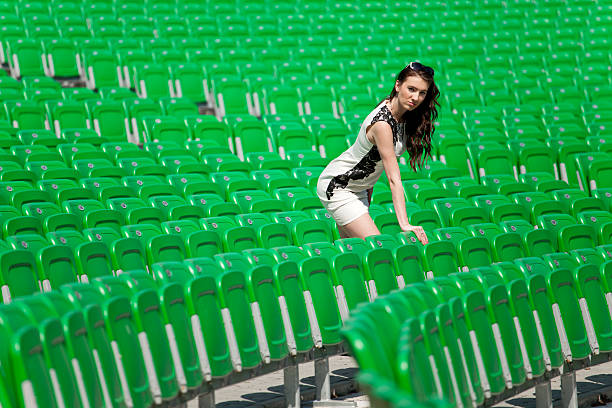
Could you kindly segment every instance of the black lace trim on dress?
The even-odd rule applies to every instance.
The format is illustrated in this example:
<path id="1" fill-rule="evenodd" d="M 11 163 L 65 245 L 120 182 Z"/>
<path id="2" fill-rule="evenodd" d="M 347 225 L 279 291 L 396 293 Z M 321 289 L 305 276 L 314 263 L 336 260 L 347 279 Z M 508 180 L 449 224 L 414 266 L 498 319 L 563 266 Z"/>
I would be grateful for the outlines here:
<path id="1" fill-rule="evenodd" d="M 382 159 L 376 146 L 373 146 L 363 158 L 350 170 L 340 175 L 336 176 L 331 179 L 326 192 L 327 199 L 331 199 L 334 193 L 334 190 L 338 188 L 346 188 L 350 180 L 358 180 L 365 179 L 375 171 L 376 163 Z"/>
<path id="2" fill-rule="evenodd" d="M 377 162 L 381 160 L 380 154 L 376 146 L 373 146 L 359 162 L 350 170 L 340 175 L 336 176 L 331 179 L 326 191 L 326 195 L 328 200 L 333 196 L 335 189 L 342 188 L 346 188 L 350 180 L 362 180 L 374 173 Z M 379 121 L 385 121 L 392 127 L 393 140 L 394 146 L 398 139 L 398 124 L 385 104 L 376 115 L 372 119 L 369 126 Z"/>
<path id="3" fill-rule="evenodd" d="M 392 115 L 391 111 L 389 109 L 386 104 L 385 104 L 377 114 L 375 115 L 370 124 L 371 125 L 378 121 L 385 121 L 390 125 L 392 130 L 393 140 L 394 146 L 397 142 L 398 138 L 398 132 L 399 124 Z"/>

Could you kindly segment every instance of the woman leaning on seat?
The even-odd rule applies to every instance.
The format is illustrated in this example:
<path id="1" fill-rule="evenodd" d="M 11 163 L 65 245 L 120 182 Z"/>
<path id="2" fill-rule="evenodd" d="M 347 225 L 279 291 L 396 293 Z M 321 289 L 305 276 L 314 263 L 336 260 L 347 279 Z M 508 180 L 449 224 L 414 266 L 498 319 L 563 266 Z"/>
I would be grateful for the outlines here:
<path id="1" fill-rule="evenodd" d="M 405 232 L 412 231 L 423 244 L 428 243 L 423 227 L 410 225 L 407 217 L 404 192 L 397 158 L 407 151 L 410 157 L 410 166 L 414 171 L 421 167 L 427 156 L 431 157 L 431 138 L 435 129 L 434 122 L 438 115 L 437 108 L 440 93 L 434 81 L 434 72 L 432 68 L 416 62 L 412 62 L 398 73 L 392 92 L 370 112 L 363 122 L 355 143 L 339 156 L 330 162 L 319 177 L 317 188 L 317 193 L 324 206 L 337 223 L 342 238 L 355 237 L 363 238 L 380 233 L 369 213 L 369 206 L 373 187 L 384 169 L 389 181 L 395 211 L 400 228 Z"/>

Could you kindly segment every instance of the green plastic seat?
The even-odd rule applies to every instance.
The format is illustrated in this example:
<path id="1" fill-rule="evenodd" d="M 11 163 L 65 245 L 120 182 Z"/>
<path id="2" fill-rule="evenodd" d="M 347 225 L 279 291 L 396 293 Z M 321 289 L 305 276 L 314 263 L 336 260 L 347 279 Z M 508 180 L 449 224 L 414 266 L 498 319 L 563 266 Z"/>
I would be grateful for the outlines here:
<path id="1" fill-rule="evenodd" d="M 483 279 L 482 273 L 473 273 L 469 272 L 461 272 L 452 274 L 447 277 L 453 282 L 462 295 L 465 295 L 475 290 L 484 293 L 486 287 L 487 281 Z"/>
<path id="2" fill-rule="evenodd" d="M 368 251 L 363 254 L 363 261 L 364 275 L 369 289 L 371 300 L 380 295 L 386 294 L 398 288 L 398 282 L 396 277 L 393 259 L 393 253 L 390 249 L 384 248 L 376 248 Z"/>
<path id="3" fill-rule="evenodd" d="M 541 343 L 546 346 L 541 348 L 544 354 L 544 359 L 547 369 L 559 367 L 564 361 L 560 337 L 556 327 L 551 304 L 550 291 L 546 285 L 546 277 L 539 275 L 532 275 L 527 278 L 527 284 L 529 295 L 529 300 L 532 310 L 534 310 L 534 316 Z"/>
<path id="4" fill-rule="evenodd" d="M 591 349 L 577 294 L 573 277 L 571 272 L 566 269 L 557 269 L 549 274 L 547 278 L 547 282 L 551 295 L 552 308 L 555 315 L 555 322 L 559 330 L 563 352 L 567 361 L 580 360 L 588 357 L 591 353 Z"/>
<path id="5" fill-rule="evenodd" d="M 424 339 L 418 318 L 411 318 L 402 324 L 399 337 L 398 358 L 397 364 L 399 365 L 398 380 L 399 388 L 416 396 L 418 400 L 424 401 L 432 399 L 439 395 L 437 386 L 426 348 Z M 418 382 L 416 378 L 424 380 Z"/>
<path id="6" fill-rule="evenodd" d="M 460 398 L 458 389 L 454 387 L 453 381 L 451 379 L 451 370 L 447 356 L 442 345 L 442 341 L 435 314 L 433 310 L 429 310 L 422 313 L 418 317 L 421 329 L 425 333 L 430 333 L 425 338 L 425 344 L 427 352 L 436 367 L 438 380 L 440 385 L 440 390 L 444 399 L 453 402 Z"/>
<path id="7" fill-rule="evenodd" d="M 233 143 L 237 156 L 242 159 L 246 158 L 248 153 L 255 153 L 276 152 L 276 146 L 264 123 L 256 120 L 254 116 L 243 115 L 245 116 L 236 116 L 230 124 L 233 135 Z"/>
<path id="8" fill-rule="evenodd" d="M 539 257 L 527 257 L 525 258 L 515 259 L 514 262 L 521 270 L 525 276 L 529 276 L 535 274 L 539 274 L 543 276 L 547 276 L 552 270 L 552 267 L 543 259 Z"/>
<path id="9" fill-rule="evenodd" d="M 365 238 L 366 245 L 373 249 L 380 248 L 386 248 L 392 250 L 396 248 L 399 244 L 397 237 L 397 235 L 385 233 L 380 233 L 382 234 L 372 235 Z"/>
<path id="10" fill-rule="evenodd" d="M 201 68 L 197 64 L 189 63 L 182 63 L 171 66 L 171 71 L 174 91 L 177 97 L 185 97 L 190 99 L 195 102 L 201 103 L 206 102 L 207 98 L 206 91 L 203 85 L 205 80 L 205 78 Z"/>
<path id="11" fill-rule="evenodd" d="M 562 189 L 553 191 L 552 193 L 555 199 L 560 201 L 564 206 L 564 212 L 572 215 L 576 217 L 578 216 L 580 212 L 589 211 L 598 211 L 605 210 L 605 204 L 601 200 L 588 196 L 588 193 L 578 189 Z"/>
<path id="12" fill-rule="evenodd" d="M 349 252 L 354 252 L 359 255 L 369 249 L 370 249 L 370 245 L 367 244 L 363 239 L 357 238 L 345 238 L 341 239 L 334 240 L 334 244 L 342 253 Z"/>
<path id="13" fill-rule="evenodd" d="M 511 383 L 511 378 L 507 378 L 508 373 L 502 364 L 500 357 L 499 351 L 492 329 L 492 324 L 486 310 L 486 301 L 483 292 L 473 291 L 464 296 L 463 300 L 466 317 L 467 328 L 474 333 L 480 347 L 479 351 L 486 374 L 491 393 L 496 394 L 500 393 L 506 386 L 507 381 Z"/>
<path id="14" fill-rule="evenodd" d="M 508 369 L 511 376 L 512 385 L 518 385 L 524 383 L 527 378 L 527 369 L 525 365 L 525 360 L 528 360 L 526 354 L 526 347 L 524 343 L 524 339 L 519 338 L 514 321 L 507 288 L 502 283 L 489 288 L 487 292 L 487 307 L 490 318 L 494 323 L 494 330 L 498 330 L 501 335 L 501 343 L 498 343 L 498 349 L 503 348 L 503 354 L 500 353 L 500 358 L 505 358 Z"/>
<path id="15" fill-rule="evenodd" d="M 132 400 L 135 406 L 146 406 L 153 402 L 153 396 L 151 392 L 148 373 L 145 366 L 143 358 L 142 347 L 134 334 L 137 330 L 133 313 L 130 307 L 130 301 L 127 297 L 121 296 L 110 298 L 104 308 L 106 312 L 105 320 L 108 321 L 107 329 L 109 337 L 116 345 L 122 354 L 131 356 L 130 363 L 124 365 L 127 383 Z"/>
<path id="16" fill-rule="evenodd" d="M 465 175 L 468 171 L 468 166 L 466 166 L 466 152 L 465 147 L 469 139 L 466 137 L 465 132 L 461 125 L 454 120 L 448 120 L 449 128 L 441 132 L 440 137 L 437 143 L 437 154 L 439 160 L 454 167 L 462 170 Z M 473 134 L 477 132 L 469 132 Z"/>
<path id="17" fill-rule="evenodd" d="M 230 351 L 230 346 L 225 332 L 224 321 L 219 301 L 218 288 L 215 277 L 210 276 L 201 276 L 188 282 L 185 287 L 185 299 L 190 316 L 196 344 L 198 357 L 203 371 L 213 378 L 222 378 L 231 373 L 234 366 L 239 366 L 234 350 Z"/>
<path id="18" fill-rule="evenodd" d="M 474 388 L 469 379 L 469 372 L 463 357 L 461 357 L 461 350 L 459 344 L 460 340 L 454 325 L 450 306 L 447 304 L 443 304 L 436 307 L 434 311 L 437 326 L 440 333 L 440 337 L 441 345 L 449 350 L 451 366 L 449 367 L 453 372 L 458 389 L 458 396 L 465 405 L 473 404 L 472 400 L 477 398 Z"/>
<path id="19" fill-rule="evenodd" d="M 45 324 L 46 319 L 59 319 L 62 323 L 60 329 L 65 341 L 59 344 L 65 345 L 67 356 L 74 368 L 78 366 L 79 370 L 74 370 L 79 393 L 82 402 L 86 400 L 91 404 L 110 403 L 109 394 L 102 391 L 102 386 L 104 379 L 100 380 L 94 359 L 93 352 L 83 314 L 80 310 L 72 308 L 67 299 L 58 292 L 41 296 L 33 296 L 22 299 L 26 307 L 26 313 L 39 324 Z"/>
<path id="20" fill-rule="evenodd" d="M 151 392 L 154 399 L 169 400 L 174 398 L 178 395 L 179 389 L 177 375 L 170 348 L 170 342 L 165 329 L 160 304 L 160 298 L 156 290 L 148 289 L 141 289 L 136 294 L 132 292 L 125 281 L 110 277 L 97 279 L 93 284 L 98 286 L 108 297 L 125 296 L 131 299 L 134 324 L 140 342 L 143 358 L 153 364 L 147 367 L 147 373 L 151 386 Z"/>
<path id="21" fill-rule="evenodd" d="M 352 355 L 354 356 L 360 366 L 360 370 L 366 371 L 377 377 L 379 381 L 385 381 L 393 385 L 393 391 L 398 392 L 394 382 L 394 375 L 392 365 L 388 358 L 376 358 L 370 351 L 371 348 L 380 349 L 384 349 L 380 339 L 376 335 L 376 331 L 372 328 L 371 319 L 353 319 L 343 327 L 342 334 L 347 343 Z"/>
<path id="22" fill-rule="evenodd" d="M 516 162 L 513 153 L 503 146 L 494 142 L 471 142 L 465 147 L 470 161 L 470 176 L 474 178 L 476 177 L 481 178 L 490 175 L 516 175 L 517 171 Z"/>
<path id="23" fill-rule="evenodd" d="M 426 277 L 430 279 L 437 276 L 445 276 L 457 272 L 459 269 L 459 261 L 456 249 L 452 242 L 448 241 L 433 241 L 422 247 L 422 258 L 424 262 L 426 271 Z"/>
<path id="24" fill-rule="evenodd" d="M 585 321 L 590 343 L 592 350 L 596 339 L 597 347 L 594 351 L 605 352 L 611 347 L 610 336 L 610 332 L 612 328 L 612 322 L 609 313 L 606 313 L 607 304 L 605 296 L 605 289 L 601 279 L 599 267 L 594 265 L 584 265 L 574 269 L 574 278 L 576 291 Z M 586 303 L 587 310 L 585 312 L 584 303 Z"/>
<path id="25" fill-rule="evenodd" d="M 161 223 L 161 229 L 163 233 L 170 234 L 175 234 L 180 236 L 184 240 L 191 234 L 200 230 L 196 222 L 189 220 L 173 220 L 171 221 L 166 221 Z"/>
<path id="26" fill-rule="evenodd" d="M 557 253 L 553 253 L 547 254 L 542 257 L 549 265 L 551 269 L 564 268 L 572 270 L 579 266 L 579 263 L 577 259 L 568 253 L 564 252 L 559 252 Z"/>
<path id="27" fill-rule="evenodd" d="M 239 224 L 243 226 L 250 226 L 255 229 L 257 237 L 257 247 L 270 248 L 285 246 L 289 245 L 293 243 L 290 230 L 283 224 L 272 223 L 270 219 L 265 214 L 257 213 L 255 214 L 247 214 L 240 216 Z"/>
<path id="28" fill-rule="evenodd" d="M 87 112 L 83 105 L 75 101 L 60 101 L 53 105 L 49 104 L 47 106 L 50 124 L 56 135 L 60 136 L 63 130 L 79 128 L 87 128 Z"/>
<path id="29" fill-rule="evenodd" d="M 469 269 L 475 268 L 481 266 L 491 265 L 493 256 L 492 257 L 489 241 L 484 237 L 470 237 L 460 241 L 457 247 L 457 254 L 458 252 L 460 266 Z"/>
<path id="30" fill-rule="evenodd" d="M 603 243 L 606 242 L 611 242 L 612 234 L 612 218 L 609 212 L 605 211 L 595 210 L 593 211 L 582 211 L 577 214 L 577 218 L 581 223 L 593 226 L 597 232 L 598 241 Z"/>
<path id="31" fill-rule="evenodd" d="M 513 151 L 518 159 L 520 174 L 535 172 L 545 172 L 556 177 L 559 175 L 552 151 L 545 143 L 534 139 L 522 138 L 515 140 L 510 140 L 507 144 L 511 151 Z"/>
<path id="32" fill-rule="evenodd" d="M 110 51 L 95 50 L 85 54 L 83 60 L 81 61 L 87 81 L 87 87 L 91 89 L 99 89 L 105 87 L 112 87 L 119 86 L 119 78 L 117 72 L 118 63 L 115 56 Z"/>
<path id="33" fill-rule="evenodd" d="M 288 340 L 288 336 L 293 337 L 293 333 L 289 334 L 291 326 L 286 327 L 287 322 L 283 320 L 276 286 L 274 283 L 272 267 L 264 264 L 250 269 L 245 272 L 246 284 L 251 308 L 260 310 L 261 317 L 261 321 L 256 317 L 254 321 L 260 345 L 263 350 L 267 349 L 269 353 L 269 357 L 272 361 L 284 359 L 289 353 Z M 291 344 L 296 344 L 294 339 Z"/>
<path id="34" fill-rule="evenodd" d="M 298 266 L 295 262 L 287 261 L 273 266 L 274 282 L 279 294 L 279 303 L 285 320 L 289 320 L 292 330 L 293 338 L 296 344 L 292 347 L 289 343 L 290 354 L 299 353 L 305 353 L 312 349 L 314 345 L 321 346 L 322 342 L 320 335 L 314 338 L 311 329 L 311 315 L 309 315 L 302 282 L 299 276 L 299 271 Z M 292 338 L 288 335 L 288 339 Z"/>
<path id="35" fill-rule="evenodd" d="M 432 207 L 438 214 L 443 226 L 465 226 L 476 223 L 487 222 L 488 218 L 486 213 L 483 209 L 471 207 L 467 200 L 459 198 L 449 198 L 447 199 L 436 199 L 431 202 Z"/>
<path id="36" fill-rule="evenodd" d="M 342 323 L 336 298 L 333 289 L 329 262 L 321 257 L 316 257 L 303 260 L 299 263 L 300 277 L 305 295 L 306 305 L 310 314 L 314 313 L 317 322 L 315 327 L 318 327 L 323 345 L 333 345 L 337 344 L 342 340 L 339 333 Z M 318 337 L 316 332 L 312 336 Z"/>
<path id="37" fill-rule="evenodd" d="M 343 319 L 346 320 L 349 312 L 353 310 L 361 303 L 370 301 L 370 297 L 365 282 L 365 278 L 360 258 L 356 255 L 352 253 L 345 253 L 336 255 L 332 259 L 332 263 L 331 275 L 341 308 L 348 308 L 342 311 Z"/>
<path id="38" fill-rule="evenodd" d="M 577 152 L 571 158 L 575 167 L 578 187 L 582 190 L 587 191 L 593 191 L 599 188 L 604 188 L 609 187 L 603 179 L 596 179 L 591 176 L 590 166 L 597 163 L 605 165 L 602 169 L 605 175 L 606 162 L 608 161 L 609 157 L 605 152 L 587 152 L 583 151 Z M 596 169 L 594 173 L 598 173 L 600 171 Z M 599 164 L 594 165 L 598 168 Z M 602 182 L 598 185 L 598 181 Z"/>
<path id="39" fill-rule="evenodd" d="M 14 128 L 37 130 L 46 129 L 46 113 L 43 107 L 39 106 L 33 101 L 17 100 L 19 101 L 8 101 L 4 103 L 4 107 L 7 117 L 11 122 Z"/>
<path id="40" fill-rule="evenodd" d="M 261 248 L 255 248 L 244 251 L 243 256 L 249 264 L 253 267 L 257 266 L 266 265 L 272 267 L 278 263 L 274 257 L 274 253 L 271 249 Z"/>
<path id="41" fill-rule="evenodd" d="M 516 220 L 512 221 L 506 221 L 501 223 L 505 232 L 515 232 L 521 234 L 523 239 L 524 247 L 528 255 L 533 256 L 541 256 L 548 253 L 556 252 L 558 247 L 557 248 L 555 237 L 552 231 L 544 229 L 534 229 L 533 225 L 526 221 L 522 220 Z"/>
<path id="42" fill-rule="evenodd" d="M 32 253 L 26 250 L 13 250 L 15 251 L 5 252 L 0 254 L 0 265 L 2 289 L 2 297 L 4 303 L 10 303 L 12 299 L 22 296 L 32 294 L 40 291 L 36 262 Z"/>
<path id="43" fill-rule="evenodd" d="M 550 361 L 545 362 L 544 349 L 546 345 L 543 335 L 536 324 L 535 315 L 533 307 L 533 303 L 530 303 L 527 282 L 520 280 L 515 280 L 507 286 L 513 315 L 518 318 L 520 327 L 521 336 L 525 346 L 525 351 L 527 358 L 523 357 L 525 366 L 531 370 L 527 372 L 527 378 L 536 377 L 543 374 L 547 369 L 546 365 L 550 366 Z M 549 361 L 551 356 L 546 355 Z"/>
<path id="44" fill-rule="evenodd" d="M 74 248 L 77 272 L 80 282 L 87 282 L 99 276 L 108 276 L 113 274 L 112 262 L 110 252 L 107 246 L 101 242 L 86 242 L 79 245 Z"/>
<path id="45" fill-rule="evenodd" d="M 239 77 L 232 75 L 218 75 L 213 78 L 211 82 L 213 99 L 215 104 L 221 112 L 221 116 L 232 114 L 238 114 L 240 115 L 249 114 L 251 110 L 250 103 L 248 96 L 248 89 L 245 83 Z"/>
<path id="46" fill-rule="evenodd" d="M 200 386 L 205 375 L 210 376 L 210 370 L 204 372 L 197 354 L 194 332 L 191 328 L 190 316 L 186 302 L 185 290 L 182 283 L 162 284 L 157 291 L 161 307 L 162 319 L 168 333 L 176 377 L 181 393 L 192 390 Z M 130 272 L 130 276 L 137 286 L 142 286 L 141 281 L 149 282 L 150 276 L 143 271 L 139 273 Z M 206 361 L 204 355 L 201 360 Z M 144 274 L 144 280 L 140 277 Z"/>
<path id="47" fill-rule="evenodd" d="M 198 109 L 197 105 L 188 98 L 184 97 L 173 97 L 169 98 L 165 97 L 159 98 L 159 102 L 165 115 L 170 116 L 177 118 L 182 119 L 187 116 L 196 115 L 198 114 Z"/>
<path id="48" fill-rule="evenodd" d="M 29 76 L 44 76 L 43 55 L 44 53 L 40 42 L 32 38 L 24 38 L 9 42 L 7 53 L 10 57 L 8 61 L 12 71 L 14 72 L 14 76 L 18 78 Z"/>
<path id="49" fill-rule="evenodd" d="M 13 249 L 22 249 L 30 251 L 34 254 L 38 254 L 39 251 L 49 245 L 49 242 L 42 236 L 38 234 L 19 234 L 21 235 L 8 236 L 5 240 L 9 245 Z"/>
<path id="50" fill-rule="evenodd" d="M 263 89 L 264 103 L 266 113 L 274 115 L 278 114 L 287 113 L 298 115 L 299 113 L 298 104 L 299 98 L 297 90 L 287 85 L 283 86 L 275 85 L 270 87 L 266 87 Z"/>
<path id="51" fill-rule="evenodd" d="M 44 321 L 38 321 L 36 316 L 34 316 L 31 310 L 21 302 L 17 303 L 2 308 L 3 318 L 3 323 L 9 325 L 15 331 L 32 324 L 36 325 L 40 333 L 40 338 L 47 366 L 52 382 L 59 392 L 54 397 L 65 402 L 67 406 L 78 406 L 82 395 L 79 395 L 76 379 L 68 359 L 66 345 L 65 341 L 57 341 L 63 338 L 62 326 L 60 320 L 56 317 L 48 316 Z"/>
<path id="52" fill-rule="evenodd" d="M 562 180 L 567 182 L 570 186 L 575 187 L 579 186 L 579 177 L 576 176 L 576 171 L 577 169 L 576 164 L 573 159 L 573 155 L 577 153 L 583 153 L 586 151 L 587 147 L 584 141 L 576 139 L 555 138 L 549 144 L 557 156 L 557 161 L 559 165 L 559 178 Z"/>
<path id="53" fill-rule="evenodd" d="M 118 365 L 113 354 L 111 343 L 105 328 L 102 310 L 100 305 L 104 299 L 103 295 L 92 286 L 88 288 L 78 285 L 63 285 L 60 296 L 55 296 L 56 291 L 44 295 L 49 298 L 60 315 L 70 319 L 71 323 L 70 329 L 72 334 L 70 338 L 76 338 L 75 330 L 85 331 L 90 339 L 83 339 L 91 345 L 92 351 L 95 350 L 99 357 L 95 362 L 97 373 L 102 374 L 99 378 L 105 401 L 119 405 L 126 403 L 126 394 L 129 399 L 129 393 L 126 382 L 121 382 L 120 377 L 124 373 L 122 365 Z M 75 343 L 75 353 L 78 352 L 81 361 L 86 361 L 87 356 L 85 355 L 87 351 L 82 344 Z M 72 315 L 75 309 L 83 317 L 83 321 Z M 121 375 L 118 369 L 122 370 Z"/>
<path id="54" fill-rule="evenodd" d="M 477 362 L 476 357 L 475 350 L 471 343 L 467 319 L 463 305 L 463 301 L 461 297 L 454 297 L 449 301 L 450 312 L 453 319 L 453 325 L 457 334 L 458 339 L 465 356 L 465 367 L 470 379 L 474 393 L 474 399 L 476 402 L 484 400 L 485 394 L 490 395 L 491 390 L 486 382 L 486 379 L 480 377 L 485 373 L 479 369 L 480 363 Z"/>
<path id="55" fill-rule="evenodd" d="M 582 248 L 580 249 L 575 249 L 570 251 L 569 254 L 577 264 L 576 266 L 588 264 L 592 264 L 598 266 L 605 260 L 602 257 L 602 253 L 594 248 Z"/>
<path id="56" fill-rule="evenodd" d="M 170 142 L 174 142 L 181 145 L 188 139 L 188 132 L 187 127 L 180 117 L 172 116 L 143 116 L 143 125 L 144 142 L 162 142 L 166 141 Z"/>
<path id="57" fill-rule="evenodd" d="M 205 147 L 204 142 L 217 146 L 227 148 L 228 150 L 233 148 L 233 142 L 231 130 L 227 124 L 218 120 L 217 118 L 211 115 L 200 115 L 196 117 L 187 117 L 184 119 L 188 127 L 191 141 L 196 142 L 188 145 L 189 150 L 200 151 Z"/>
<path id="58" fill-rule="evenodd" d="M 333 95 L 328 87 L 319 84 L 315 85 L 308 85 L 299 89 L 300 97 L 299 103 L 304 114 L 330 113 L 333 109 Z"/>
<path id="59" fill-rule="evenodd" d="M 528 221 L 530 217 L 529 213 L 525 209 L 525 208 L 515 203 L 512 203 L 506 196 L 499 194 L 495 195 L 482 195 L 471 198 L 472 200 L 477 207 L 481 207 L 488 211 L 489 217 L 491 221 L 496 223 L 518 219 L 523 219 Z"/>
<path id="60" fill-rule="evenodd" d="M 43 228 L 40 222 L 36 217 L 26 216 L 18 216 L 7 219 L 4 223 L 3 228 L 3 235 L 6 237 L 14 235 L 29 234 L 42 234 Z"/>
<path id="61" fill-rule="evenodd" d="M 373 219 L 381 234 L 388 234 L 393 235 L 401 232 L 401 228 L 400 228 L 398 223 L 395 214 L 388 213 L 386 214 L 382 214 L 376 215 Z"/>
<path id="62" fill-rule="evenodd" d="M 585 248 L 591 248 L 597 245 L 597 234 L 594 228 L 590 225 L 578 224 L 574 218 L 565 214 L 550 214 L 538 216 L 538 222 L 542 228 L 551 230 L 556 233 L 559 249 L 567 251 L 574 249 Z"/>
<path id="63" fill-rule="evenodd" d="M 315 161 L 316 163 L 309 164 L 312 166 L 318 166 L 323 164 L 326 160 L 321 160 L 319 153 L 315 153 L 316 147 L 314 139 L 310 132 L 301 125 L 288 126 L 286 125 L 281 125 L 277 131 L 270 130 L 274 137 L 274 142 L 278 149 L 278 152 L 283 159 L 290 158 L 291 153 L 306 155 L 308 151 Z M 306 156 L 301 159 L 306 160 Z M 301 163 L 301 165 L 306 165 L 305 163 Z"/>
<path id="64" fill-rule="evenodd" d="M 468 228 L 474 236 L 481 236 L 487 238 L 491 246 L 493 259 L 498 262 L 503 261 L 509 261 L 526 256 L 522 240 L 520 234 L 511 232 L 505 233 L 495 224 L 489 223 L 483 224 L 475 224 L 468 227 Z"/>
<path id="65" fill-rule="evenodd" d="M 393 256 L 396 276 L 399 288 L 411 283 L 424 282 L 425 276 L 421 259 L 421 253 L 418 246 L 413 244 L 404 244 L 397 247 L 393 250 Z"/>
<path id="66" fill-rule="evenodd" d="M 314 243 L 304 244 L 302 247 L 306 252 L 309 256 L 321 256 L 325 257 L 329 259 L 341 253 L 332 243 L 328 242 L 319 242 L 318 243 Z"/>
<path id="67" fill-rule="evenodd" d="M 66 283 L 77 283 L 77 275 L 76 262 L 72 250 L 66 246 L 50 246 L 44 248 L 39 251 L 36 259 L 37 263 L 38 277 L 42 290 L 47 292 L 57 288 Z"/>
<path id="68" fill-rule="evenodd" d="M 110 248 L 112 264 L 115 271 L 123 271 L 145 269 L 147 264 L 145 249 L 145 243 L 138 236 L 119 239 L 113 242 Z"/>
<path id="69" fill-rule="evenodd" d="M 108 99 L 103 100 L 92 100 L 87 102 L 86 105 L 89 117 L 88 127 L 93 129 L 101 136 L 110 141 L 116 141 L 120 142 L 127 141 L 128 132 L 125 124 L 126 120 L 126 115 L 120 102 L 115 101 Z"/>
<path id="70" fill-rule="evenodd" d="M 18 397 L 21 401 L 27 400 L 55 407 L 58 406 L 52 382 L 48 372 L 39 332 L 33 324 L 21 328 L 17 327 L 12 330 L 7 322 L 3 322 L 3 328 L 0 335 L 4 344 L 3 359 L 6 364 L 11 376 L 7 383 L 9 387 L 17 391 L 13 399 L 15 404 Z"/>
<path id="71" fill-rule="evenodd" d="M 554 214 L 563 214 L 563 206 L 560 202 L 552 200 L 549 195 L 543 192 L 529 192 L 527 193 L 517 193 L 513 194 L 514 201 L 518 204 L 522 205 L 531 215 L 530 221 L 534 223 L 537 221 L 537 217 L 541 215 Z"/>
<path id="72" fill-rule="evenodd" d="M 139 98 L 149 98 L 155 100 L 164 97 L 171 97 L 169 85 L 170 81 L 170 75 L 168 69 L 161 64 L 149 63 L 144 64 L 135 68 L 136 73 L 135 80 L 135 85 Z"/>
<path id="73" fill-rule="evenodd" d="M 157 262 L 174 261 L 181 261 L 187 257 L 184 241 L 180 236 L 174 235 L 155 235 L 150 238 L 146 246 L 147 262 L 150 266 Z"/>

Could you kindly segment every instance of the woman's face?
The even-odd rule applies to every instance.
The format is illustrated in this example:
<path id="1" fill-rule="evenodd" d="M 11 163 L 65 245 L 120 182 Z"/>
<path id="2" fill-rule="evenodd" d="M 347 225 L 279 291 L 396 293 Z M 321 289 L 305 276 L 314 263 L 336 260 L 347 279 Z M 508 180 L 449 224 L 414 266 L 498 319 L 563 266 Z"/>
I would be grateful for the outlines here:
<path id="1" fill-rule="evenodd" d="M 419 76 L 410 76 L 405 79 L 403 83 L 396 81 L 395 88 L 396 89 L 399 106 L 403 109 L 412 111 L 422 103 L 426 96 L 429 84 L 424 79 Z"/>

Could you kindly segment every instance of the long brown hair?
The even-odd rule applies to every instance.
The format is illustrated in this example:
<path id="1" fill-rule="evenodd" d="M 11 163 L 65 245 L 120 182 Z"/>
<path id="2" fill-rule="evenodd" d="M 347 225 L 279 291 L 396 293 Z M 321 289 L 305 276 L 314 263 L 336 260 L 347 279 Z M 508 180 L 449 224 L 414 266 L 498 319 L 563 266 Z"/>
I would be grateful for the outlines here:
<path id="1" fill-rule="evenodd" d="M 426 96 L 422 103 L 412 111 L 406 111 L 402 117 L 405 128 L 407 151 L 410 157 L 410 166 L 415 171 L 424 164 L 428 156 L 431 158 L 431 151 L 432 147 L 431 140 L 435 130 L 435 122 L 438 116 L 437 108 L 439 105 L 438 99 L 440 92 L 434 81 L 434 70 L 430 67 L 421 64 L 417 62 L 412 62 L 398 73 L 396 79 L 401 85 L 408 76 L 419 76 L 429 84 Z M 397 94 L 394 83 L 394 84 L 389 96 L 384 99 L 392 100 Z"/>

